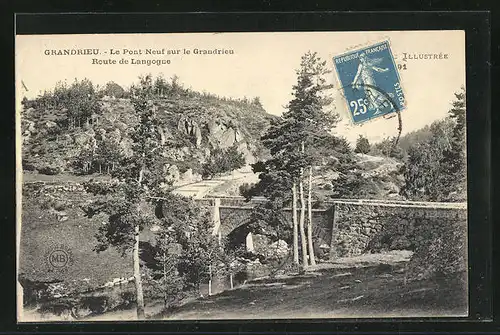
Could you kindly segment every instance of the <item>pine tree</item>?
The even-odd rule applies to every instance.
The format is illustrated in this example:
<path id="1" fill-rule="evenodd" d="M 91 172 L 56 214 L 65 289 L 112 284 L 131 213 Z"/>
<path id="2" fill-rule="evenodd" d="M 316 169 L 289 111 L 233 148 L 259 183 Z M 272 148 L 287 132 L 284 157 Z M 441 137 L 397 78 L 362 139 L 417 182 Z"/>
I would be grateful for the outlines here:
<path id="1" fill-rule="evenodd" d="M 280 119 L 273 121 L 267 132 L 262 139 L 262 143 L 270 152 L 272 159 L 262 163 L 260 181 L 256 188 L 261 190 L 266 197 L 279 198 L 283 204 L 292 200 L 292 207 L 295 208 L 296 200 L 299 199 L 300 211 L 298 217 L 294 212 L 293 219 L 293 232 L 300 236 L 303 266 L 307 266 L 309 257 L 311 264 L 315 264 L 314 250 L 312 239 L 312 176 L 313 166 L 321 157 L 321 149 L 334 138 L 330 133 L 338 121 L 338 116 L 326 110 L 325 106 L 331 103 L 331 99 L 325 97 L 323 92 L 332 87 L 327 85 L 324 76 L 329 72 L 326 67 L 326 62 L 320 60 L 315 53 L 308 52 L 301 58 L 301 65 L 297 72 L 297 82 L 293 87 L 293 98 L 287 106 L 287 110 Z M 296 263 L 299 237 L 294 235 L 294 259 Z M 306 207 L 309 213 L 307 223 L 307 236 L 305 230 L 305 217 Z M 307 206 L 304 182 L 308 183 Z M 309 179 L 305 180 L 305 168 L 309 170 Z M 298 195 L 296 191 L 298 187 Z"/>
<path id="2" fill-rule="evenodd" d="M 449 148 L 444 151 L 442 159 L 440 163 L 443 172 L 442 177 L 442 183 L 447 199 L 465 201 L 466 199 L 466 183 L 467 179 L 466 172 L 466 93 L 462 86 L 461 92 L 455 93 L 456 100 L 452 101 L 452 107 L 449 112 L 450 118 L 454 121 L 454 125 Z"/>
<path id="3" fill-rule="evenodd" d="M 357 140 L 356 145 L 354 152 L 358 153 L 367 154 L 370 152 L 370 144 L 367 138 L 361 135 L 360 134 Z"/>
<path id="4" fill-rule="evenodd" d="M 408 198 L 413 200 L 428 201 L 439 201 L 441 193 L 440 180 L 442 171 L 440 169 L 438 163 L 442 157 L 442 151 L 436 145 L 435 141 L 418 144 L 409 148 L 408 157 L 404 169 L 405 184 L 400 192 Z"/>

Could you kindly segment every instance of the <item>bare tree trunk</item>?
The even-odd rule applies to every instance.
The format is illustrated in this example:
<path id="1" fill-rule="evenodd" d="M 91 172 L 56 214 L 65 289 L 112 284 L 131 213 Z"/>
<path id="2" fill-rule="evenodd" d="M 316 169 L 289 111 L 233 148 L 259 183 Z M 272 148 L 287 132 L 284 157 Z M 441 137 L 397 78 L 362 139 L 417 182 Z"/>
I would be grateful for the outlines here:
<path id="1" fill-rule="evenodd" d="M 139 247 L 139 226 L 135 226 L 135 239 L 133 251 L 134 275 L 135 281 L 136 295 L 137 307 L 136 305 L 137 319 L 145 319 L 144 302 L 141 273 L 140 270 Z"/>
<path id="2" fill-rule="evenodd" d="M 208 295 L 211 296 L 212 294 L 212 267 L 213 266 L 209 265 L 209 274 L 208 291 Z"/>
<path id="3" fill-rule="evenodd" d="M 303 179 L 302 181 L 303 175 L 303 169 L 301 169 L 299 185 L 299 192 L 301 209 L 300 212 L 299 224 L 301 240 L 302 257 L 303 267 L 306 267 L 308 263 L 307 252 L 307 247 L 306 236 L 304 228 L 305 214 L 305 203 L 304 194 Z"/>
<path id="4" fill-rule="evenodd" d="M 298 231 L 297 210 L 297 190 L 296 183 L 293 183 L 292 190 L 292 201 L 293 201 L 292 205 L 293 227 L 293 259 L 295 264 L 299 264 L 299 254 L 298 249 L 299 251 L 298 240 Z"/>
<path id="5" fill-rule="evenodd" d="M 233 275 L 231 271 L 230 276 L 230 288 L 233 289 L 234 287 L 233 279 Z"/>
<path id="6" fill-rule="evenodd" d="M 139 177 L 138 181 L 139 185 L 142 183 L 144 174 L 144 168 L 141 168 L 140 172 L 139 173 Z"/>
<path id="7" fill-rule="evenodd" d="M 138 182 L 140 187 L 141 182 L 142 183 L 144 175 L 145 165 L 144 161 L 145 153 L 142 154 L 143 158 L 143 162 L 141 168 L 141 170 L 139 172 L 139 177 Z"/>
<path id="8" fill-rule="evenodd" d="M 307 229 L 308 247 L 310 264 L 312 265 L 316 265 L 313 242 L 312 233 L 312 164 L 309 168 L 308 189 L 308 216 Z"/>

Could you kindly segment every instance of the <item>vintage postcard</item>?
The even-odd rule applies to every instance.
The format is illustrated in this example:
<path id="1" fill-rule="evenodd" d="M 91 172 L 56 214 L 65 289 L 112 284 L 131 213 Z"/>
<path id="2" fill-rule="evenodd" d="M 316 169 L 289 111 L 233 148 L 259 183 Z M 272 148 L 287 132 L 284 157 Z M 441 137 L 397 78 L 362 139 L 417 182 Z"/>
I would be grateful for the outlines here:
<path id="1" fill-rule="evenodd" d="M 468 315 L 465 31 L 436 31 L 124 34 L 108 35 L 17 35 L 15 40 L 18 163 L 17 284 L 18 322 L 160 320 L 280 319 L 311 318 L 460 317 Z"/>

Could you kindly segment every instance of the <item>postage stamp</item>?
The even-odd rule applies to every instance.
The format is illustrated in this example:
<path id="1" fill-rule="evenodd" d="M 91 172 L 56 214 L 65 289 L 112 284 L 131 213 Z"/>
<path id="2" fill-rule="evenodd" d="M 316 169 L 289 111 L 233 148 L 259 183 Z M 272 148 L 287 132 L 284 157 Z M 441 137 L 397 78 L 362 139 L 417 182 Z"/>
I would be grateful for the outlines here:
<path id="1" fill-rule="evenodd" d="M 392 113 L 405 110 L 405 97 L 401 83 L 399 74 L 390 47 L 389 41 L 387 40 L 382 42 L 358 49 L 333 57 L 333 61 L 336 71 L 347 106 L 350 115 L 353 123 L 358 124 Z"/>

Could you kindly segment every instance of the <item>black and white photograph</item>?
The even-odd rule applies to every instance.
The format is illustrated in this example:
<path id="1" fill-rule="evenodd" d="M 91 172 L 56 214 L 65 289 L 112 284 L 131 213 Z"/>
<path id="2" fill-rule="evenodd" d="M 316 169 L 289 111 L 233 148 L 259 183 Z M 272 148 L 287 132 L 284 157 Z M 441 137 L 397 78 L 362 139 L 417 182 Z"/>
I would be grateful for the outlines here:
<path id="1" fill-rule="evenodd" d="M 17 180 L 17 322 L 89 322 L 143 320 L 341 319 L 366 318 L 468 317 L 467 165 L 466 160 L 466 32 L 459 30 L 185 33 L 17 35 L 15 41 Z"/>

